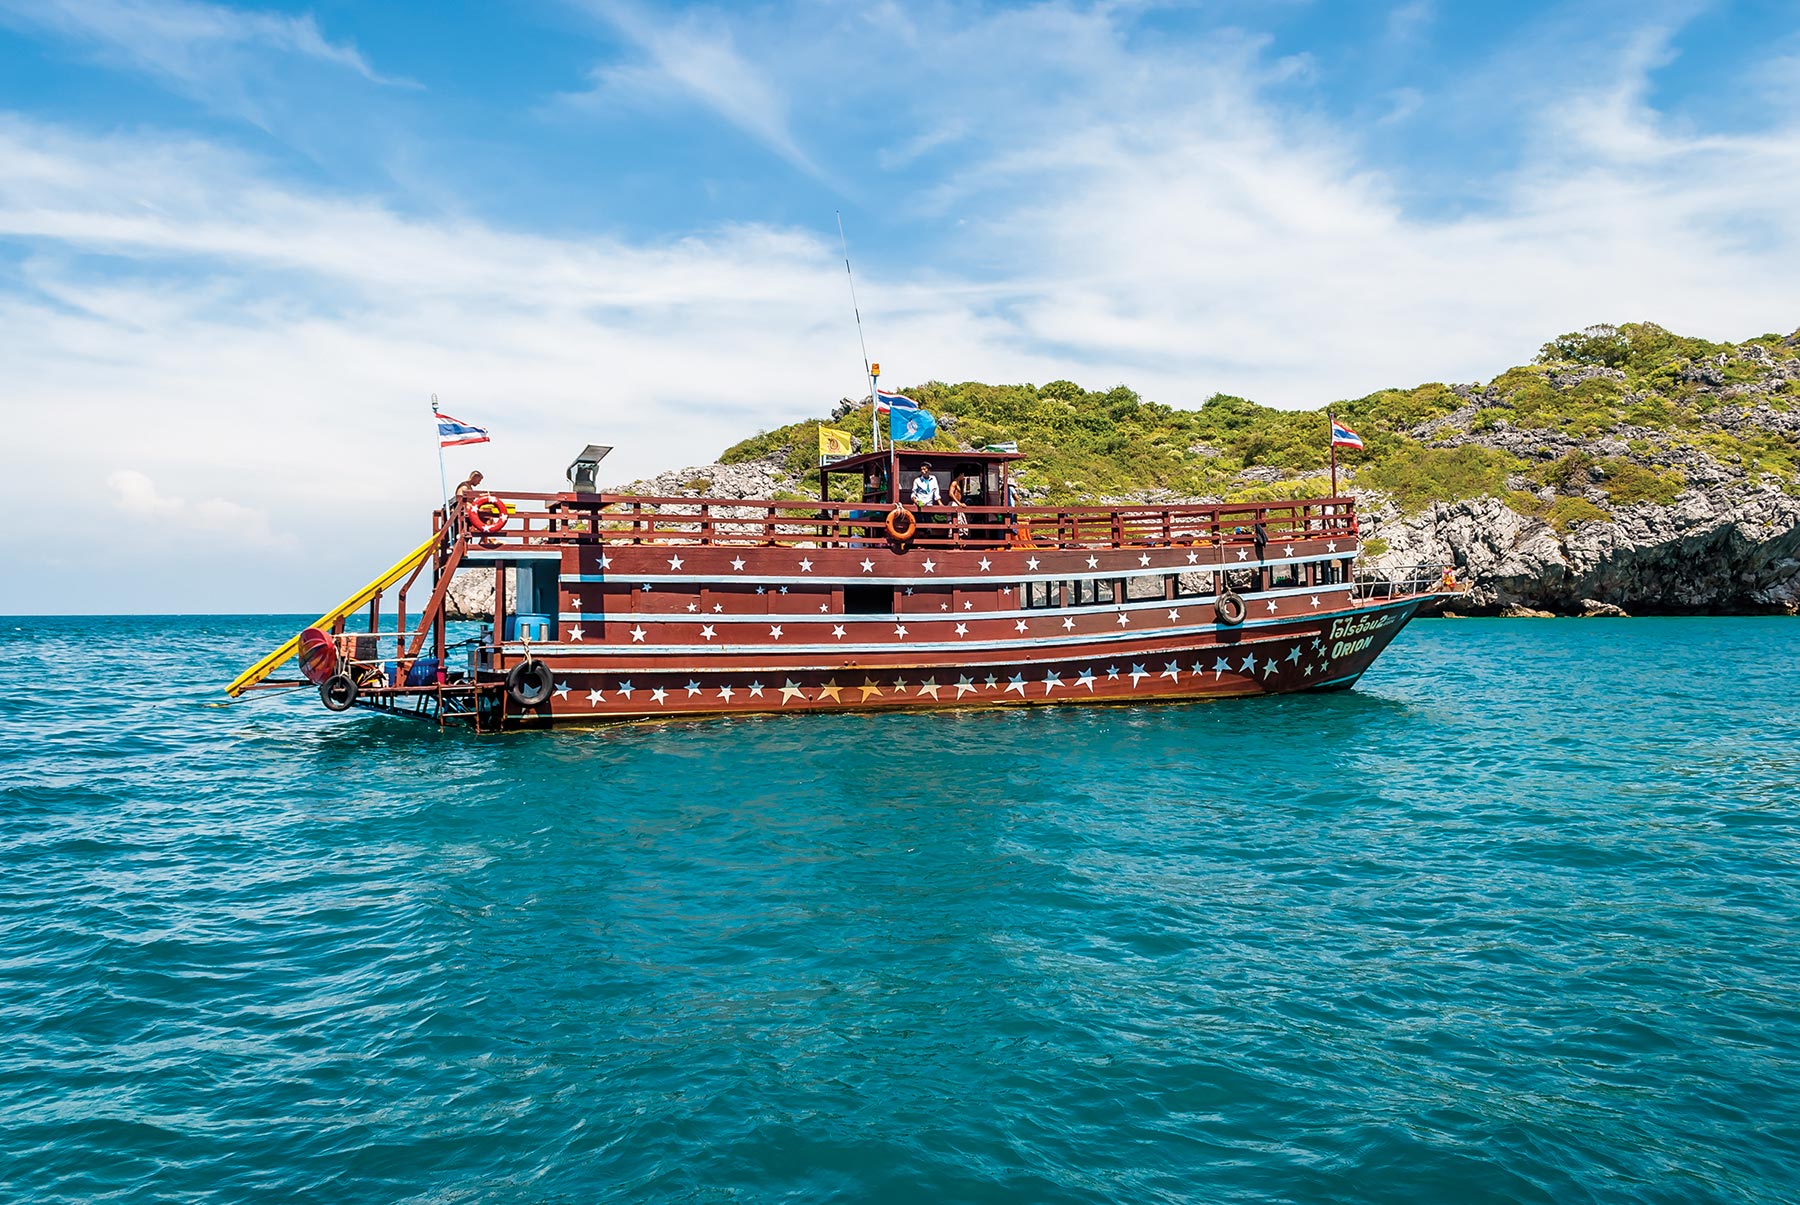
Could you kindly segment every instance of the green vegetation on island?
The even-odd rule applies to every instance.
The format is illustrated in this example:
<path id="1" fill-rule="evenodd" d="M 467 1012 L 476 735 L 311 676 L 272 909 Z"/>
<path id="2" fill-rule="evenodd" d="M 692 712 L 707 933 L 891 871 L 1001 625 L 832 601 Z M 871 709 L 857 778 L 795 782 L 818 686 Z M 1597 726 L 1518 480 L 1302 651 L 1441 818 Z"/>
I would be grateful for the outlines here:
<path id="1" fill-rule="evenodd" d="M 1635 503 L 1671 504 L 1689 485 L 1740 482 L 1800 493 L 1800 332 L 1726 344 L 1675 335 L 1651 323 L 1591 327 L 1550 340 L 1532 363 L 1507 370 L 1483 385 L 1426 384 L 1334 402 L 1331 411 L 1361 434 L 1367 448 L 1339 456 L 1345 479 L 1356 491 L 1380 490 L 1409 513 L 1438 502 L 1490 495 L 1563 531 Z M 1061 379 L 1041 386 L 927 382 L 903 390 L 939 418 L 940 435 L 924 447 L 956 449 L 1013 439 L 1025 455 L 1019 482 L 1028 499 L 1054 504 L 1129 497 L 1193 497 L 1249 501 L 1321 494 L 1329 491 L 1325 409 L 1283 410 L 1220 394 L 1191 411 L 1145 400 L 1126 386 L 1095 392 Z M 866 438 L 870 407 L 843 401 L 832 416 L 768 430 L 725 451 L 722 463 L 777 459 L 798 482 L 797 493 L 817 492 L 816 427 L 820 421 Z"/>

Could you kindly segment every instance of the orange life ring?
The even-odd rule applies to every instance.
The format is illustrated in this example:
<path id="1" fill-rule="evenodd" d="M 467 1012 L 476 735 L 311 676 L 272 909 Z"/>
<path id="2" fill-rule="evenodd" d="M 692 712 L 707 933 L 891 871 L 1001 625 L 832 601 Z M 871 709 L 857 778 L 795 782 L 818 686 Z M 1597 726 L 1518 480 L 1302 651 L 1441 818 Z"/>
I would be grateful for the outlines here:
<path id="1" fill-rule="evenodd" d="M 889 537 L 897 543 L 902 544 L 909 543 L 917 533 L 918 519 L 902 505 L 889 512 L 884 522 L 884 527 Z"/>
<path id="2" fill-rule="evenodd" d="M 483 534 L 495 534 L 504 529 L 508 515 L 508 509 L 505 503 L 493 494 L 482 494 L 472 499 L 466 506 L 465 514 L 471 529 Z"/>

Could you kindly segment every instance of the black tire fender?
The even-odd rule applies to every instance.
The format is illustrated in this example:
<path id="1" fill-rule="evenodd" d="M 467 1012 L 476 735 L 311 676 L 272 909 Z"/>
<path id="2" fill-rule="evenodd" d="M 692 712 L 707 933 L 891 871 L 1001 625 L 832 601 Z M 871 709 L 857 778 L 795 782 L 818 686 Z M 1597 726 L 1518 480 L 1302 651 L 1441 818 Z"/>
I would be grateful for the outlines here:
<path id="1" fill-rule="evenodd" d="M 514 665 L 507 673 L 505 683 L 508 696 L 521 707 L 533 707 L 541 705 L 549 699 L 554 689 L 553 673 L 545 663 L 533 657 Z"/>
<path id="2" fill-rule="evenodd" d="M 1235 626 L 1243 623 L 1247 615 L 1247 607 L 1241 596 L 1228 590 L 1218 597 L 1215 607 L 1216 616 L 1219 623 L 1229 626 Z"/>
<path id="3" fill-rule="evenodd" d="M 326 679 L 319 687 L 319 691 L 322 703 L 328 709 L 335 712 L 347 711 L 356 701 L 358 694 L 358 688 L 352 677 L 345 673 L 339 672 Z"/>

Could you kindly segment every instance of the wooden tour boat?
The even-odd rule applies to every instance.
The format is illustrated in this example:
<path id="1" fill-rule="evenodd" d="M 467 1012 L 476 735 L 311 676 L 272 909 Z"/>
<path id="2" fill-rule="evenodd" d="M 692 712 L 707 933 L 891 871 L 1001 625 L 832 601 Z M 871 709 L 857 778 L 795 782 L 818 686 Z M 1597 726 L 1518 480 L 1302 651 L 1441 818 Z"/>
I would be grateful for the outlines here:
<path id="1" fill-rule="evenodd" d="M 1224 505 L 1041 507 L 1009 505 L 1012 452 L 885 449 L 824 464 L 819 501 L 648 497 L 599 492 L 594 484 L 602 448 L 590 448 L 569 469 L 569 492 L 488 494 L 434 513 L 432 536 L 382 576 L 240 676 L 226 691 L 316 686 L 331 710 L 355 706 L 483 730 L 738 713 L 1192 700 L 1351 687 L 1419 608 L 1458 586 L 1441 566 L 1377 578 L 1357 574 L 1358 522 L 1351 497 Z M 453 574 L 473 569 L 494 574 L 493 615 L 476 638 L 447 644 L 445 600 Z M 903 501 L 928 461 L 946 499 L 954 481 L 963 502 L 918 508 Z M 406 615 L 406 592 L 429 567 L 434 587 L 421 615 Z M 397 588 L 397 622 L 384 630 L 381 597 Z M 298 655 L 301 679 L 277 680 L 270 675 Z"/>

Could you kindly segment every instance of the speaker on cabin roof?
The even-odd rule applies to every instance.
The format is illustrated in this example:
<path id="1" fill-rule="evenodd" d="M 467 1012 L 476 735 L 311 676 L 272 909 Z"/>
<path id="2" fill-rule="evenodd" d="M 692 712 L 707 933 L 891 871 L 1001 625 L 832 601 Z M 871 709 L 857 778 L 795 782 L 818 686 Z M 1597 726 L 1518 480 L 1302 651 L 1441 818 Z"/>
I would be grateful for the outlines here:
<path id="1" fill-rule="evenodd" d="M 589 444 L 575 459 L 566 470 L 566 476 L 576 494 L 591 494 L 600 492 L 597 483 L 598 464 L 611 452 L 613 447 Z"/>

